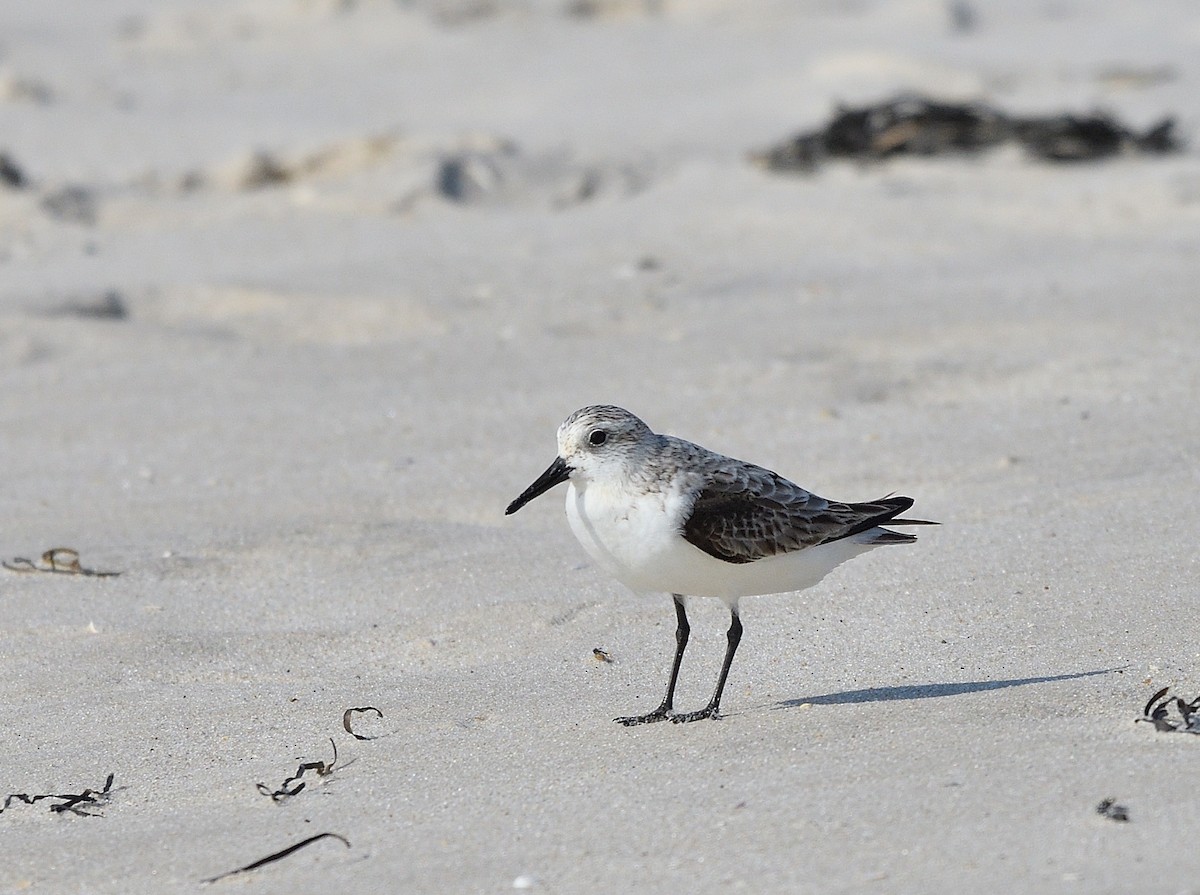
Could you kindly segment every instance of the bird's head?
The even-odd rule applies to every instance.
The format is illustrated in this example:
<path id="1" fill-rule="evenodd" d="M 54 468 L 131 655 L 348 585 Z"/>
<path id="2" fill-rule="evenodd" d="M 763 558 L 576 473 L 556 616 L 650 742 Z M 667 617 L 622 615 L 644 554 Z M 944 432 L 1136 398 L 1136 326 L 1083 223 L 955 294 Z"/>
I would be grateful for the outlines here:
<path id="1" fill-rule="evenodd" d="M 647 440 L 653 433 L 643 421 L 628 411 L 612 405 L 592 405 L 581 409 L 570 415 L 560 426 L 557 433 L 558 455 L 544 473 L 506 508 L 506 515 L 514 513 L 530 501 L 568 479 L 591 481 L 611 480 L 625 476 L 631 460 L 644 448 Z"/>

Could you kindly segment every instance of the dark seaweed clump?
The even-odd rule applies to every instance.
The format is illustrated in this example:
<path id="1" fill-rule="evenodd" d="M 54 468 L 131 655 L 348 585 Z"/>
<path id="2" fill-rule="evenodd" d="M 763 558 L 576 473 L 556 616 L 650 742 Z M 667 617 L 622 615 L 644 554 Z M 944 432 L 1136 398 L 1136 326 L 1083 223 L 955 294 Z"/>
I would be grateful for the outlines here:
<path id="1" fill-rule="evenodd" d="M 1140 134 L 1107 113 L 1065 114 L 1031 117 L 1011 115 L 990 104 L 943 102 L 916 95 L 903 95 L 881 103 L 856 108 L 840 107 L 825 127 L 800 134 L 753 156 L 754 161 L 773 171 L 810 172 L 829 159 L 879 161 L 901 155 L 929 156 L 947 154 L 974 154 L 1011 142 L 1019 143 L 1033 158 L 1051 162 L 1082 162 L 1135 153 L 1162 154 L 1179 151 L 1183 145 L 1175 133 L 1175 118 L 1167 117 Z"/>

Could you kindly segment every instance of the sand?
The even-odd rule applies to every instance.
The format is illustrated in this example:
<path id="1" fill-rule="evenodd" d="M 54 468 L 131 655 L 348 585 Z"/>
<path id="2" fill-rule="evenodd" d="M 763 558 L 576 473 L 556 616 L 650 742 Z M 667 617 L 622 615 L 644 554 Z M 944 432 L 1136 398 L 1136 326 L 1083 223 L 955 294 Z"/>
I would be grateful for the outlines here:
<path id="1" fill-rule="evenodd" d="M 1 793 L 77 793 L 114 775 L 112 796 L 89 818 L 16 802 L 0 815 L 0 892 L 177 892 L 323 831 L 341 834 L 212 888 L 278 892 L 961 892 L 1196 892 L 1199 811 L 1191 782 L 1200 739 L 1133 722 L 1154 690 L 1200 694 L 1196 624 L 1200 402 L 1200 164 L 1195 153 L 1054 167 L 1005 149 L 979 157 L 828 165 L 812 176 L 778 176 L 751 165 L 747 154 L 824 121 L 836 103 L 873 101 L 907 89 L 990 101 L 1023 113 L 1106 108 L 1139 128 L 1171 113 L 1190 137 L 1200 117 L 1200 14 L 1190 2 L 978 3 L 965 31 L 945 3 L 918 2 L 206 0 L 48 0 L 0 7 L 0 146 L 28 180 L 0 191 L 0 345 L 4 559 L 67 545 L 107 578 L 0 571 Z M 745 633 L 719 722 L 622 728 L 610 720 L 657 704 L 670 660 L 674 619 L 668 598 L 631 595 L 588 562 L 568 531 L 557 491 L 509 519 L 501 511 L 553 458 L 555 426 L 577 406 L 623 404 L 655 427 L 773 468 L 821 494 L 853 501 L 909 493 L 922 516 L 943 522 L 911 547 L 874 551 L 803 594 L 744 600 Z M 724 608 L 697 601 L 678 703 L 686 710 L 707 700 L 724 646 Z M 278 804 L 265 796 L 306 762 L 329 761 L 335 739 L 336 768 Z M 378 706 L 384 719 L 356 716 L 357 741 L 340 724 L 350 706 Z M 1106 797 L 1128 808 L 1128 823 L 1095 813 Z"/>

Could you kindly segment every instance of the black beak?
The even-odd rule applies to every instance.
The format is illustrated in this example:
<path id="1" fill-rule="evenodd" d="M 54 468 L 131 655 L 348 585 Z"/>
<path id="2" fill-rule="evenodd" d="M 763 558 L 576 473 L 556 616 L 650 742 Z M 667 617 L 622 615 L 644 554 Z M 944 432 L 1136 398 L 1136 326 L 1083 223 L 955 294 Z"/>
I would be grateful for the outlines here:
<path id="1" fill-rule="evenodd" d="M 510 515 L 516 512 L 529 502 L 555 486 L 567 480 L 573 470 L 561 457 L 556 457 L 549 467 L 518 497 L 505 509 L 505 515 Z"/>

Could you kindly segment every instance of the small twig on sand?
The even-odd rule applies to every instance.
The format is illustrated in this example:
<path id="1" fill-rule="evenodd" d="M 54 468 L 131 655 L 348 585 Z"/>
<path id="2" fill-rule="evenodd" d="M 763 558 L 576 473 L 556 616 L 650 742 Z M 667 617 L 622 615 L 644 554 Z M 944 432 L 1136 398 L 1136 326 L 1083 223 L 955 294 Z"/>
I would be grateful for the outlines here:
<path id="1" fill-rule="evenodd" d="M 231 876 L 255 870 L 286 857 L 297 851 L 322 839 L 331 838 L 338 840 L 349 849 L 352 844 L 344 837 L 336 833 L 324 832 L 305 839 L 286 848 L 246 865 L 200 881 L 205 884 L 210 884 Z"/>
<path id="2" fill-rule="evenodd" d="M 333 749 L 333 758 L 330 762 L 321 761 L 307 762 L 300 764 L 295 774 L 285 779 L 277 789 L 273 790 L 264 783 L 257 783 L 257 789 L 264 795 L 268 795 L 274 802 L 280 802 L 287 798 L 297 795 L 304 789 L 306 784 L 302 782 L 292 787 L 308 771 L 315 771 L 320 778 L 332 773 L 336 764 L 338 756 L 336 744 L 330 737 L 331 745 Z"/>
<path id="3" fill-rule="evenodd" d="M 346 709 L 343 715 L 343 726 L 344 730 L 358 740 L 367 740 L 374 739 L 374 737 L 356 733 L 351 726 L 351 717 L 353 713 L 357 713 L 374 712 L 380 720 L 384 717 L 382 712 L 378 708 L 371 706 L 364 707 L 354 707 Z"/>
<path id="4" fill-rule="evenodd" d="M 80 816 L 101 816 L 99 812 L 84 810 L 84 806 L 100 807 L 107 803 L 112 794 L 112 787 L 115 775 L 110 773 L 104 785 L 100 790 L 86 789 L 76 794 L 46 794 L 30 795 L 26 793 L 13 793 L 6 796 L 0 808 L 0 814 L 16 802 L 30 805 L 43 800 L 58 800 L 58 802 L 49 806 L 53 813 L 70 813 Z"/>
<path id="5" fill-rule="evenodd" d="M 40 573 L 73 575 L 89 577 L 115 577 L 122 573 L 111 571 L 101 571 L 83 567 L 80 562 L 80 553 L 73 548 L 59 547 L 45 551 L 42 555 L 40 565 L 27 558 L 17 557 L 0 563 L 4 568 L 17 573 Z"/>

